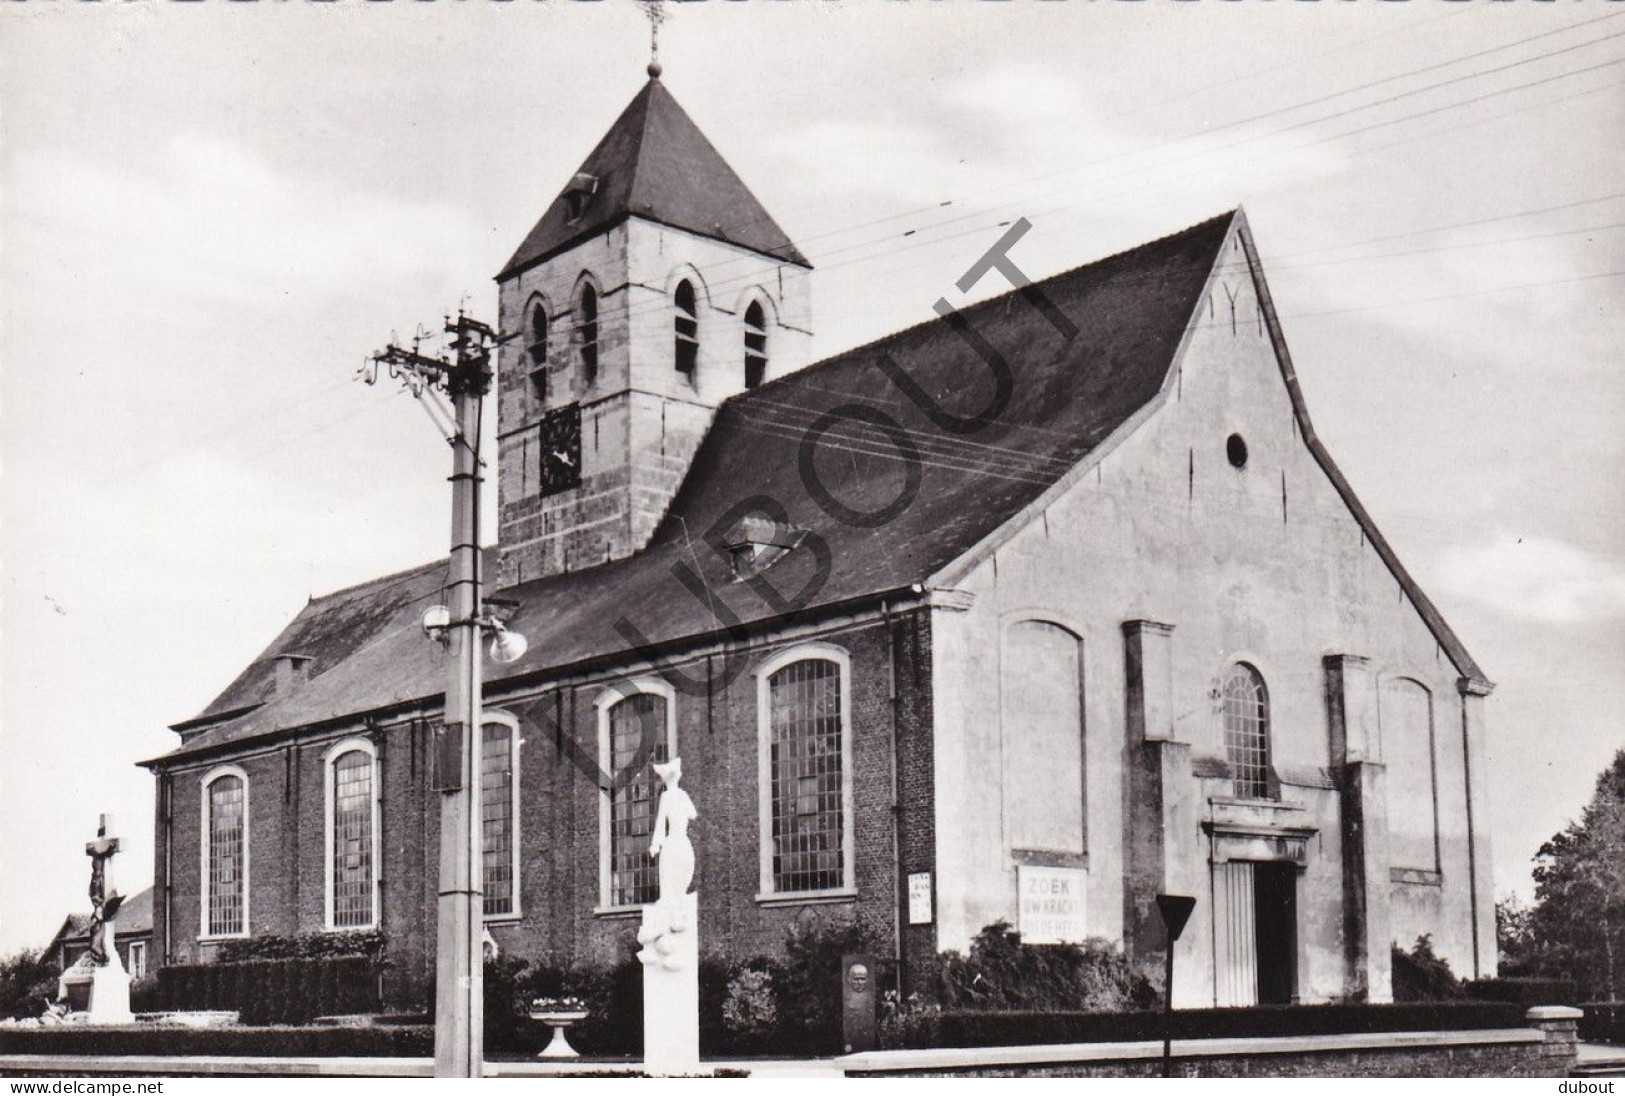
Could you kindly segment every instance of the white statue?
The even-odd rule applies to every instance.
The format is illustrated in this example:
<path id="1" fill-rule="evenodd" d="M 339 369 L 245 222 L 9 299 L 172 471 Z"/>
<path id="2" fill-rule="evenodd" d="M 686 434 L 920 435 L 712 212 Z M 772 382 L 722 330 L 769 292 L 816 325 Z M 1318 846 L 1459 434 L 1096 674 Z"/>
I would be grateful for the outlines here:
<path id="1" fill-rule="evenodd" d="M 686 831 L 699 814 L 688 794 L 679 787 L 682 773 L 680 758 L 652 767 L 665 786 L 658 801 L 649 854 L 658 861 L 658 900 L 645 908 L 637 940 L 642 947 L 637 956 L 644 965 L 644 1067 L 650 1075 L 683 1075 L 699 1069 L 698 937 L 698 895 L 689 891 L 695 873 L 695 852 Z"/>
<path id="2" fill-rule="evenodd" d="M 675 758 L 665 764 L 654 764 L 653 769 L 665 786 L 659 799 L 650 847 L 650 855 L 659 861 L 658 884 L 660 901 L 678 898 L 687 893 L 694 874 L 695 854 L 687 833 L 688 824 L 697 819 L 697 811 L 689 795 L 679 787 L 682 774 L 681 759 Z"/>
<path id="3" fill-rule="evenodd" d="M 668 762 L 651 766 L 665 786 L 658 801 L 649 854 L 658 861 L 658 900 L 647 913 L 637 938 L 644 948 L 639 957 L 646 964 L 659 962 L 668 969 L 676 969 L 683 960 L 672 935 L 690 931 L 688 892 L 695 870 L 695 854 L 687 833 L 689 824 L 698 817 L 696 808 L 687 793 L 679 787 L 682 774 L 681 758 L 673 758 Z"/>

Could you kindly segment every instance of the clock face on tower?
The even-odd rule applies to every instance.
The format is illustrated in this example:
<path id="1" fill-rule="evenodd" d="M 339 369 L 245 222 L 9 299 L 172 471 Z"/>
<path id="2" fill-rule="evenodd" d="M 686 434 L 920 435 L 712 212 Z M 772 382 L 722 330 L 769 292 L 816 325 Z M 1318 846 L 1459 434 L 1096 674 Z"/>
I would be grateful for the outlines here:
<path id="1" fill-rule="evenodd" d="M 581 482 L 581 412 L 579 403 L 549 411 L 541 420 L 538 427 L 538 441 L 540 448 L 539 475 L 540 494 L 545 497 L 578 487 Z"/>

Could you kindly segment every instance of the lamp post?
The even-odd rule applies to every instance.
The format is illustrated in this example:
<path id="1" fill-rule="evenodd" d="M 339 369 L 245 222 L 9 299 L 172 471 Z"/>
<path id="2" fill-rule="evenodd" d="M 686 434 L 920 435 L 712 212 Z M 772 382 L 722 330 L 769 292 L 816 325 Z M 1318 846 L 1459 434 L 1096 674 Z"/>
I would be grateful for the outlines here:
<path id="1" fill-rule="evenodd" d="M 1165 926 L 1167 938 L 1165 966 L 1164 1022 L 1164 1044 L 1162 1060 L 1162 1077 L 1167 1078 L 1172 1076 L 1171 1041 L 1172 1034 L 1173 984 L 1175 944 L 1180 936 L 1197 901 L 1191 896 L 1159 894 L 1156 898 L 1158 910 Z"/>
<path id="2" fill-rule="evenodd" d="M 425 633 L 448 646 L 450 666 L 443 717 L 435 748 L 435 781 L 441 797 L 435 1024 L 435 1075 L 451 1077 L 480 1077 L 483 1071 L 483 961 L 482 836 L 478 821 L 478 748 L 482 702 L 481 632 L 496 632 L 492 656 L 507 663 L 523 654 L 526 641 L 483 610 L 479 525 L 481 404 L 492 380 L 491 350 L 497 336 L 487 325 L 460 314 L 444 326 L 451 338 L 452 358 L 434 357 L 392 345 L 372 358 L 363 378 L 374 384 L 381 364 L 420 400 L 453 449 L 451 544 L 447 588 L 450 606 L 433 606 L 422 619 Z M 440 392 L 452 399 L 448 415 Z"/>

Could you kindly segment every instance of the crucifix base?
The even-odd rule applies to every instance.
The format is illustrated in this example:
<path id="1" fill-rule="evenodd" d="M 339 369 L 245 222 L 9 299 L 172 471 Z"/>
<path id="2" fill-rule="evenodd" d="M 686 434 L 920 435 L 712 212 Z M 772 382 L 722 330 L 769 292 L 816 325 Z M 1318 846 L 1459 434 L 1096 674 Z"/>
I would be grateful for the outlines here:
<path id="1" fill-rule="evenodd" d="M 89 1024 L 130 1024 L 135 1022 L 130 1003 L 130 976 L 115 959 L 105 966 L 93 968 L 87 1012 Z"/>

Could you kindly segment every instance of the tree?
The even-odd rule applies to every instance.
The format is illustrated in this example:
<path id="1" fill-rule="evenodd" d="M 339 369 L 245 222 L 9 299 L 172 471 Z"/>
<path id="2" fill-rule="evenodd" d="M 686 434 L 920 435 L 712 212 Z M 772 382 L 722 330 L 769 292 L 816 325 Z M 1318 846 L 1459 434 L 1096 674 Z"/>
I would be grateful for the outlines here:
<path id="1" fill-rule="evenodd" d="M 1598 779 L 1594 794 L 1579 818 L 1540 847 L 1535 859 L 1536 904 L 1530 912 L 1528 939 L 1534 950 L 1533 962 L 1548 973 L 1558 973 L 1576 982 L 1584 994 L 1593 999 L 1619 1000 L 1625 997 L 1625 750 L 1620 750 Z"/>
<path id="2" fill-rule="evenodd" d="M 37 948 L 20 950 L 0 958 L 0 1018 L 38 1017 L 43 1014 L 47 1002 L 55 999 L 59 971 Z"/>
<path id="3" fill-rule="evenodd" d="M 1495 910 L 1500 971 L 1503 976 L 1517 976 L 1536 973 L 1541 966 L 1538 942 L 1534 936 L 1533 908 L 1513 894 L 1509 894 L 1496 903 Z"/>

